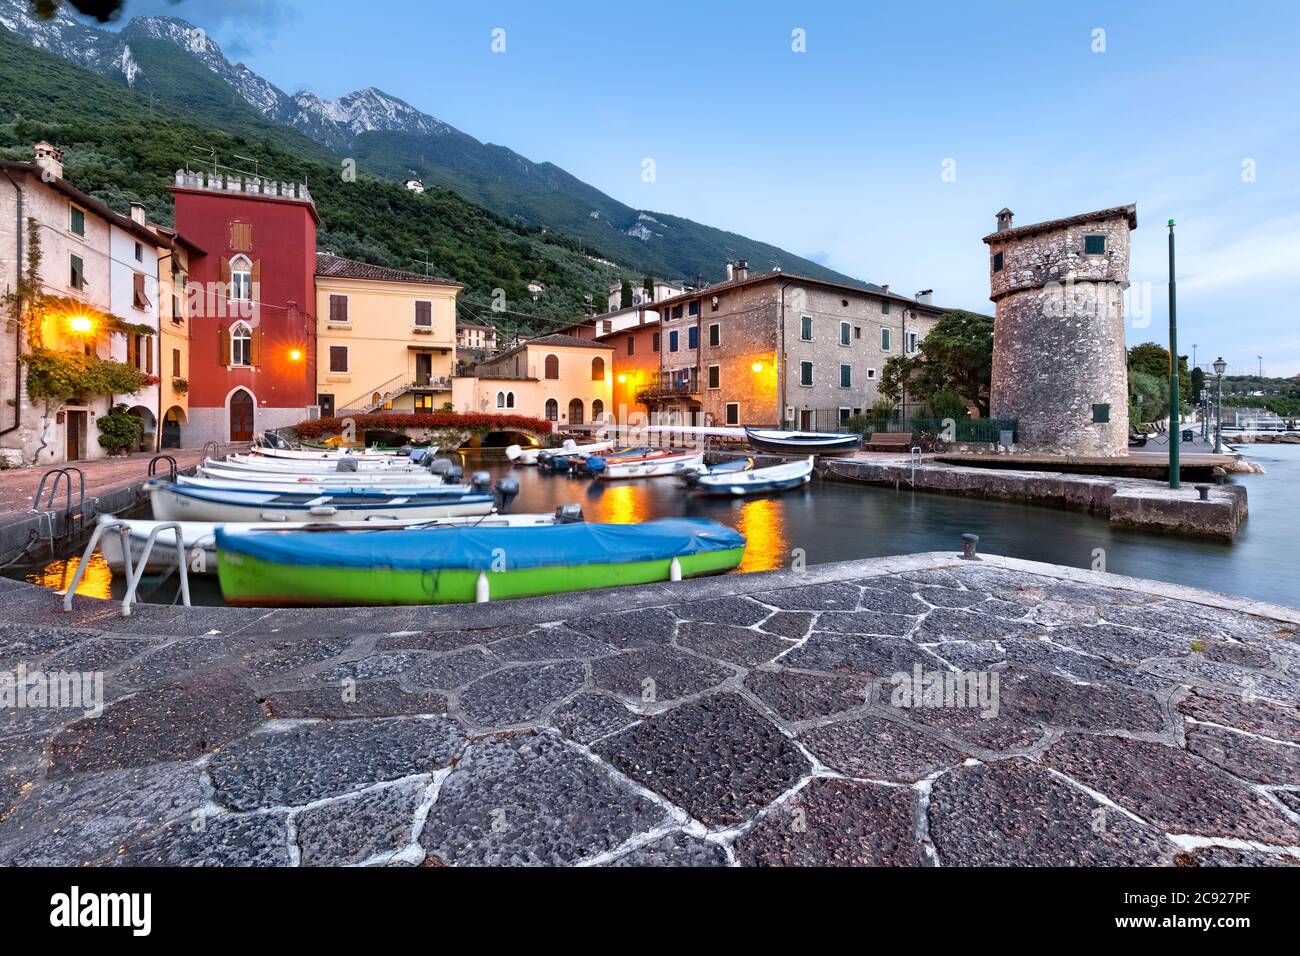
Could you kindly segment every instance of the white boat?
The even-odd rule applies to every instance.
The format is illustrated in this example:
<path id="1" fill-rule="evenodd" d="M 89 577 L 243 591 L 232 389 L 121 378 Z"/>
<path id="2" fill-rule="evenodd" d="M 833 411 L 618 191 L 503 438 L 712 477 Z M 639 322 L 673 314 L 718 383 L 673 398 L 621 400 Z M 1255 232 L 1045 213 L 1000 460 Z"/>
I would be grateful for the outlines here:
<path id="1" fill-rule="evenodd" d="M 810 482 L 816 457 L 811 455 L 805 460 L 788 462 L 768 467 L 743 469 L 726 465 L 713 469 L 686 472 L 683 477 L 687 485 L 698 494 L 721 496 L 744 496 L 780 492 Z"/>
<path id="2" fill-rule="evenodd" d="M 349 471 L 354 465 L 357 472 L 404 471 L 428 471 L 407 457 L 364 458 L 356 457 L 326 461 L 276 459 L 263 456 L 253 456 L 234 454 L 219 462 L 226 467 L 249 471 L 278 472 L 292 472 L 308 474 L 321 473 L 336 473 L 341 471 L 340 464 Z"/>
<path id="3" fill-rule="evenodd" d="M 579 445 L 572 439 L 567 439 L 557 448 L 524 448 L 518 445 L 511 445 L 506 450 L 507 458 L 516 464 L 527 465 L 538 465 L 540 457 L 544 455 L 553 458 L 583 457 L 601 452 L 613 447 L 613 441 L 603 441 Z"/>
<path id="4" fill-rule="evenodd" d="M 587 460 L 587 468 L 596 478 L 605 480 L 633 478 L 671 476 L 682 471 L 702 468 L 704 461 L 703 451 L 674 452 L 666 450 L 632 457 L 612 457 L 607 460 L 594 455 Z"/>
<path id="5" fill-rule="evenodd" d="M 372 470 L 355 472 L 320 469 L 312 471 L 251 468 L 208 459 L 196 468 L 198 477 L 256 484 L 268 482 L 287 483 L 312 483 L 327 482 L 333 485 L 359 486 L 437 485 L 445 481 L 445 475 L 432 473 L 426 468 Z"/>
<path id="6" fill-rule="evenodd" d="M 420 492 L 392 493 L 372 489 L 336 490 L 326 494 L 277 492 L 256 490 L 209 489 L 157 481 L 145 486 L 150 493 L 154 519 L 166 521 L 281 522 L 335 523 L 349 521 L 385 521 L 407 523 L 428 519 L 489 514 L 495 509 L 495 496 L 488 492 L 453 495 Z"/>
<path id="7" fill-rule="evenodd" d="M 313 492 L 319 494 L 334 491 L 369 491 L 386 494 L 467 494 L 476 489 L 467 484 L 446 484 L 440 476 L 425 474 L 407 475 L 384 475 L 381 481 L 366 475 L 340 475 L 298 476 L 290 480 L 290 476 L 263 475 L 238 476 L 178 476 L 176 484 L 200 488 L 285 493 Z M 353 480 L 339 480 L 346 477 Z"/>
<path id="8" fill-rule="evenodd" d="M 406 458 L 405 454 L 400 456 L 397 450 L 385 449 L 357 448 L 321 449 L 282 448 L 263 446 L 252 446 L 251 453 L 255 455 L 280 459 L 305 460 L 336 460 L 341 457 L 351 456 L 362 458 Z"/>
<path id="9" fill-rule="evenodd" d="M 850 452 L 861 447 L 864 438 L 861 434 L 791 431 L 747 428 L 745 429 L 750 445 L 760 451 L 802 455 L 810 453 L 820 454 Z"/>
<path id="10" fill-rule="evenodd" d="M 494 514 L 442 518 L 406 524 L 375 522 L 340 522 L 331 524 L 278 522 L 240 523 L 193 521 L 180 521 L 183 545 L 188 554 L 187 566 L 191 574 L 215 575 L 217 567 L 216 528 L 227 526 L 241 531 L 328 530 L 350 530 L 363 531 L 428 528 L 433 527 L 537 527 L 582 520 L 581 509 L 569 506 L 576 509 L 565 514 L 565 508 L 550 514 Z M 146 567 L 147 572 L 160 573 L 174 567 L 176 559 L 174 537 L 171 532 L 164 531 L 157 537 Z M 128 520 L 121 522 L 130 528 L 126 538 L 134 563 L 140 558 L 149 535 L 163 521 L 153 520 Z M 124 573 L 125 567 L 122 535 L 108 533 L 101 538 L 100 552 L 114 573 Z M 107 515 L 99 517 L 101 522 L 120 520 Z"/>

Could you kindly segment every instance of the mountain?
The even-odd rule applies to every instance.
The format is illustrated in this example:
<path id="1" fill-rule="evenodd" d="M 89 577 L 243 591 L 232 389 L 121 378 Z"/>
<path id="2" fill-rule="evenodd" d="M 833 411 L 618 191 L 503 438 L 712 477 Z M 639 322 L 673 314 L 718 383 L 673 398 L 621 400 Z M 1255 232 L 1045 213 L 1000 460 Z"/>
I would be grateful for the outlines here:
<path id="1" fill-rule="evenodd" d="M 116 34 L 91 27 L 62 12 L 52 21 L 40 21 L 29 12 L 27 0 L 0 0 L 0 23 L 24 40 L 225 128 L 252 131 L 252 115 L 356 161 L 360 167 L 399 181 L 414 177 L 452 191 L 508 219 L 533 227 L 558 230 L 580 241 L 588 253 L 617 262 L 631 279 L 646 273 L 669 279 L 721 279 L 726 260 L 747 259 L 755 272 L 772 268 L 838 281 L 869 285 L 775 246 L 669 214 L 633 208 L 588 185 L 550 162 L 536 163 L 503 146 L 487 144 L 372 86 L 329 101 L 307 90 L 288 95 L 243 65 L 230 63 L 218 45 L 199 27 L 173 17 L 137 17 Z"/>
<path id="2" fill-rule="evenodd" d="M 467 285 L 460 302 L 461 316 L 485 315 L 508 333 L 550 331 L 584 313 L 588 296 L 602 298 L 619 273 L 583 255 L 577 240 L 502 218 L 445 189 L 418 195 L 391 181 L 366 175 L 349 182 L 339 175 L 340 158 L 296 131 L 270 123 L 242 100 L 225 103 L 235 120 L 221 124 L 196 120 L 193 115 L 143 94 L 143 73 L 132 88 L 26 43 L 0 29 L 0 158 L 31 160 L 31 145 L 44 138 L 65 148 L 65 171 L 70 181 L 113 208 L 124 211 L 132 200 L 142 201 L 151 220 L 165 224 L 172 221 L 171 185 L 177 167 L 202 167 L 204 154 L 213 154 L 283 180 L 308 180 L 322 221 L 317 240 L 319 249 L 393 268 L 424 271 L 454 277 Z M 504 290 L 509 313 L 487 311 L 497 289 Z M 547 286 L 547 294 L 533 303 L 526 285 L 535 278 Z M 171 82 L 202 79 L 211 73 L 187 59 L 200 77 L 172 76 Z"/>

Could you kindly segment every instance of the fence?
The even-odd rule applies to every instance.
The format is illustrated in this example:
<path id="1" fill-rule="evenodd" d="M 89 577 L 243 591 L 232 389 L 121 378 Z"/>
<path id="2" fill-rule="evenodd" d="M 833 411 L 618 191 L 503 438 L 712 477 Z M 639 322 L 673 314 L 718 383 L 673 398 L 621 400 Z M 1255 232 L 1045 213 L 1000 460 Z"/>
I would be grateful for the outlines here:
<path id="1" fill-rule="evenodd" d="M 840 409 L 812 409 L 813 430 L 828 432 L 857 432 L 870 435 L 876 432 L 911 432 L 915 439 L 927 434 L 937 436 L 956 443 L 998 443 L 1003 431 L 1012 431 L 1013 441 L 1018 440 L 1018 421 L 1001 419 L 949 419 L 914 417 L 904 419 L 897 415 L 885 417 L 857 416 L 845 417 Z"/>

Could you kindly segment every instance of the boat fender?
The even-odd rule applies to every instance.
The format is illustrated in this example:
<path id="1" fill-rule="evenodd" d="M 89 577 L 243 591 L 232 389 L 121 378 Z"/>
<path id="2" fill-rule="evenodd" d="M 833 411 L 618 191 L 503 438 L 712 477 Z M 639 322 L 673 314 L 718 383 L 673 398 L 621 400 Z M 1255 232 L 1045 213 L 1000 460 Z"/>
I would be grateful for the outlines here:
<path id="1" fill-rule="evenodd" d="M 474 471 L 471 477 L 471 484 L 475 489 L 479 490 L 490 487 L 492 479 L 491 474 L 486 471 Z"/>
<path id="2" fill-rule="evenodd" d="M 337 508 L 330 506 L 316 506 L 309 509 L 309 513 L 315 517 L 324 517 L 333 516 L 338 513 Z"/>
<path id="3" fill-rule="evenodd" d="M 569 503 L 557 507 L 555 514 L 556 522 L 560 524 L 577 523 L 581 523 L 586 520 L 580 503 Z"/>
<path id="4" fill-rule="evenodd" d="M 606 462 L 604 458 L 596 455 L 586 457 L 585 461 L 587 470 L 594 475 L 604 471 L 606 467 Z"/>
<path id="5" fill-rule="evenodd" d="M 356 459 L 349 456 L 340 456 L 335 469 L 339 472 L 352 472 L 354 473 L 358 471 L 358 463 Z"/>
<path id="6" fill-rule="evenodd" d="M 508 509 L 510 504 L 519 493 L 520 488 L 519 483 L 516 479 L 504 478 L 497 482 L 496 492 L 499 503 L 500 510 L 504 512 Z"/>

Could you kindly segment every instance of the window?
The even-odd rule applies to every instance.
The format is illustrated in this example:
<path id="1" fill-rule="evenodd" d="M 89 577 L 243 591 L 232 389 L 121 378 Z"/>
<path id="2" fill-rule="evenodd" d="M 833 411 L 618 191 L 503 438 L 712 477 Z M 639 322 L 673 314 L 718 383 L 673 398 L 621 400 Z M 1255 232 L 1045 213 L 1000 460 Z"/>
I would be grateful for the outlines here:
<path id="1" fill-rule="evenodd" d="M 688 304 L 687 315 L 693 317 L 699 315 L 699 300 L 693 300 Z"/>
<path id="2" fill-rule="evenodd" d="M 699 341 L 698 331 L 699 331 L 697 326 L 693 326 L 688 329 L 688 349 L 698 349 Z"/>
<path id="3" fill-rule="evenodd" d="M 892 330 L 888 328 L 881 328 L 881 351 L 891 351 L 891 336 Z"/>
<path id="4" fill-rule="evenodd" d="M 1002 271 L 1004 264 L 1004 256 L 1002 252 L 996 252 L 993 257 L 993 272 L 998 272 Z"/>
<path id="5" fill-rule="evenodd" d="M 432 303 L 429 301 L 415 301 L 415 309 L 414 324 L 418 327 L 432 327 Z"/>
<path id="6" fill-rule="evenodd" d="M 603 358 L 599 357 L 594 357 L 591 363 L 591 380 L 597 382 L 603 382 L 605 379 L 605 363 Z"/>
<path id="7" fill-rule="evenodd" d="M 854 340 L 861 340 L 861 327 L 855 326 L 853 332 L 854 330 Z"/>
<path id="8" fill-rule="evenodd" d="M 679 351 L 679 332 L 675 330 L 669 333 L 669 352 L 672 353 Z"/>
<path id="9" fill-rule="evenodd" d="M 569 424 L 583 424 L 584 420 L 584 406 L 580 399 L 575 398 L 569 403 L 568 412 Z"/>
<path id="10" fill-rule="evenodd" d="M 839 407 L 838 412 L 839 422 L 842 424 L 848 421 L 853 411 L 848 407 Z"/>
<path id="11" fill-rule="evenodd" d="M 852 382 L 851 365 L 840 364 L 840 374 L 839 387 L 846 389 L 852 387 Z"/>
<path id="12" fill-rule="evenodd" d="M 172 348 L 172 377 L 177 378 L 182 377 L 182 369 L 181 350 Z"/>
<path id="13" fill-rule="evenodd" d="M 250 260 L 243 256 L 237 256 L 231 262 L 231 287 L 230 298 L 235 301 L 252 302 L 252 265 Z"/>
<path id="14" fill-rule="evenodd" d="M 720 323 L 712 323 L 709 327 L 709 343 L 710 347 L 718 347 L 720 344 Z"/>
<path id="15" fill-rule="evenodd" d="M 146 294 L 145 284 L 146 276 L 142 273 L 133 273 L 133 306 L 135 309 L 144 310 L 150 307 L 151 303 Z"/>
<path id="16" fill-rule="evenodd" d="M 800 364 L 800 386 L 813 386 L 813 363 L 810 361 L 802 361 Z"/>
<path id="17" fill-rule="evenodd" d="M 512 409 L 515 407 L 515 394 L 512 390 L 506 393 L 506 409 Z"/>
<path id="18" fill-rule="evenodd" d="M 84 237 L 86 232 L 85 215 L 85 211 L 75 206 L 70 206 L 70 223 L 69 227 L 71 232 L 79 236 Z"/>
<path id="19" fill-rule="evenodd" d="M 715 364 L 707 367 L 707 388 L 715 390 L 720 388 L 720 366 Z"/>
<path id="20" fill-rule="evenodd" d="M 876 368 L 869 368 L 865 371 L 867 372 L 866 376 L 868 381 L 872 381 L 876 379 Z"/>
<path id="21" fill-rule="evenodd" d="M 1094 255 L 1105 254 L 1105 235 L 1087 235 L 1085 238 L 1085 254 Z"/>
<path id="22" fill-rule="evenodd" d="M 592 401 L 592 418 L 593 422 L 599 422 L 603 421 L 604 412 L 603 401 L 597 399 Z"/>
<path id="23" fill-rule="evenodd" d="M 918 332 L 910 331 L 906 333 L 905 342 L 905 351 L 909 354 L 914 354 L 920 350 L 920 335 Z"/>
<path id="24" fill-rule="evenodd" d="M 545 416 L 548 421 L 558 421 L 558 401 L 552 398 L 547 400 L 545 404 Z"/>
<path id="25" fill-rule="evenodd" d="M 635 337 L 629 335 L 626 339 L 626 354 L 630 356 L 634 354 L 635 350 Z"/>
<path id="26" fill-rule="evenodd" d="M 1110 404 L 1092 404 L 1092 419 L 1093 423 L 1109 423 L 1110 419 Z"/>
<path id="27" fill-rule="evenodd" d="M 559 380 L 559 363 L 558 356 L 554 354 L 548 354 L 544 360 L 544 378 L 550 380 Z"/>
<path id="28" fill-rule="evenodd" d="M 171 297 L 171 316 L 173 323 L 180 324 L 183 320 L 180 303 L 180 298 L 174 294 Z"/>
<path id="29" fill-rule="evenodd" d="M 349 298 L 345 295 L 331 294 L 329 297 L 329 321 L 345 323 L 349 321 Z"/>
<path id="30" fill-rule="evenodd" d="M 330 346 L 329 351 L 329 371 L 336 373 L 345 373 L 349 371 L 348 346 Z"/>
<path id="31" fill-rule="evenodd" d="M 683 306 L 679 304 L 673 307 L 671 314 L 671 319 L 678 319 L 682 318 L 683 312 Z"/>
<path id="32" fill-rule="evenodd" d="M 849 346 L 851 343 L 851 325 L 847 322 L 840 322 L 840 346 Z"/>
<path id="33" fill-rule="evenodd" d="M 498 391 L 496 398 L 496 408 L 505 409 L 505 393 L 502 391 Z"/>
<path id="34" fill-rule="evenodd" d="M 882 314 L 886 315 L 890 314 L 891 302 L 887 299 L 882 300 Z"/>
<path id="35" fill-rule="evenodd" d="M 252 224 L 240 222 L 231 222 L 230 227 L 230 249 L 237 251 L 252 251 Z"/>
<path id="36" fill-rule="evenodd" d="M 711 299 L 711 311 L 718 311 L 720 303 L 719 297 L 714 295 Z"/>
<path id="37" fill-rule="evenodd" d="M 726 403 L 725 410 L 725 423 L 728 425 L 739 425 L 740 421 L 739 410 L 739 403 Z"/>
<path id="38" fill-rule="evenodd" d="M 433 395 L 430 393 L 418 393 L 414 395 L 414 407 L 416 411 L 433 411 Z"/>
<path id="39" fill-rule="evenodd" d="M 70 272 L 69 283 L 70 287 L 80 290 L 85 288 L 86 283 L 84 273 L 84 262 L 81 257 L 74 255 L 70 255 Z"/>
<path id="40" fill-rule="evenodd" d="M 652 351 L 659 354 L 661 347 L 661 333 L 655 332 L 652 336 Z"/>
<path id="41" fill-rule="evenodd" d="M 806 315 L 801 317 L 801 329 L 800 338 L 804 341 L 811 341 L 813 336 L 812 327 L 812 317 Z"/>
<path id="42" fill-rule="evenodd" d="M 137 261 L 143 262 L 144 256 L 143 245 L 139 242 L 135 242 L 134 247 L 134 256 Z"/>
<path id="43" fill-rule="evenodd" d="M 242 321 L 234 325 L 230 332 L 230 345 L 231 349 L 230 362 L 231 366 L 251 366 L 251 349 L 252 335 L 250 327 Z"/>

